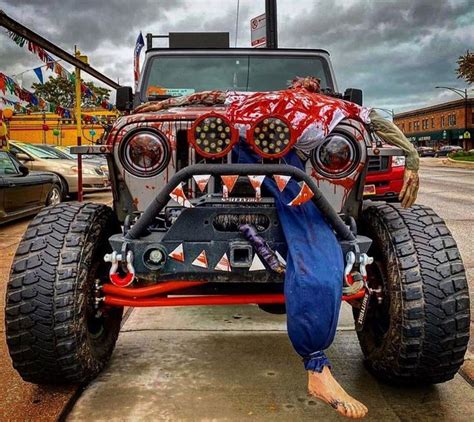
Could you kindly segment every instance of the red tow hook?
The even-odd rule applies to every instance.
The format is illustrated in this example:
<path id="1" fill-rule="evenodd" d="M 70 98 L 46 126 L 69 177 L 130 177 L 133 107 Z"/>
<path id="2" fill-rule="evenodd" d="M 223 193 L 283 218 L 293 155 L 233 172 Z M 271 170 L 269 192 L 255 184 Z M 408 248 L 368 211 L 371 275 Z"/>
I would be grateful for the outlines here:
<path id="1" fill-rule="evenodd" d="M 135 277 L 135 271 L 133 265 L 133 255 L 132 251 L 128 251 L 126 256 L 126 260 L 127 272 L 124 276 L 117 272 L 118 268 L 119 262 L 123 261 L 123 257 L 114 250 L 111 254 L 107 254 L 103 257 L 105 262 L 111 262 L 111 267 L 109 273 L 109 278 L 112 283 L 113 284 L 118 287 L 126 287 L 130 285 L 133 281 Z"/>

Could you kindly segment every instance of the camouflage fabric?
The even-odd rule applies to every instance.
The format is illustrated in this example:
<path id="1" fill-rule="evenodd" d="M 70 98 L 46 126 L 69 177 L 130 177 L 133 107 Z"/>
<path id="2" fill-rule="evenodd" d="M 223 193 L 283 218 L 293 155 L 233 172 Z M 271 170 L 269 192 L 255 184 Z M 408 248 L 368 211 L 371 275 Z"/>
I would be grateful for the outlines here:
<path id="1" fill-rule="evenodd" d="M 405 152 L 406 158 L 406 168 L 417 172 L 419 168 L 419 157 L 415 148 L 396 125 L 380 116 L 376 111 L 372 110 L 369 115 L 374 130 L 377 135 L 388 144 L 396 146 L 400 148 Z"/>

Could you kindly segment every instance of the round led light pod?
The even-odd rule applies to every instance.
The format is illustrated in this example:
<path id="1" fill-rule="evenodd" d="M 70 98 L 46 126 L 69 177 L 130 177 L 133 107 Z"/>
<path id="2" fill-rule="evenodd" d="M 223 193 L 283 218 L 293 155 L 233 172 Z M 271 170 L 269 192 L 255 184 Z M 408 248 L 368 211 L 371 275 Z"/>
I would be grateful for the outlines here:
<path id="1" fill-rule="evenodd" d="M 295 141 L 289 122 L 285 118 L 276 116 L 264 116 L 256 121 L 247 131 L 247 140 L 251 148 L 262 157 L 275 159 L 280 158 L 287 154 L 293 145 Z"/>
<path id="2" fill-rule="evenodd" d="M 227 155 L 238 140 L 238 130 L 232 127 L 230 121 L 225 117 L 217 113 L 209 113 L 202 116 L 196 120 L 188 131 L 188 141 L 194 148 L 198 154 L 206 158 L 218 158 Z"/>
<path id="3" fill-rule="evenodd" d="M 119 157 L 122 164 L 127 171 L 132 174 L 139 177 L 152 177 L 162 172 L 168 165 L 171 155 L 169 142 L 165 135 L 153 128 L 140 128 L 130 132 L 120 143 L 119 152 Z"/>

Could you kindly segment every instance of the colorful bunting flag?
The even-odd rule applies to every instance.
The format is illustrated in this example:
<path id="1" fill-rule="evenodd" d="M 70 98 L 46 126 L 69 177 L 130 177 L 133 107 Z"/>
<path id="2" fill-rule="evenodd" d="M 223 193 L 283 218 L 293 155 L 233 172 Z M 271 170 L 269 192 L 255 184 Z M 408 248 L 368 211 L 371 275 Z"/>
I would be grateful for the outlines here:
<path id="1" fill-rule="evenodd" d="M 41 84 L 44 84 L 43 76 L 42 72 L 42 68 L 40 67 L 34 69 L 33 70 L 38 78 Z"/>

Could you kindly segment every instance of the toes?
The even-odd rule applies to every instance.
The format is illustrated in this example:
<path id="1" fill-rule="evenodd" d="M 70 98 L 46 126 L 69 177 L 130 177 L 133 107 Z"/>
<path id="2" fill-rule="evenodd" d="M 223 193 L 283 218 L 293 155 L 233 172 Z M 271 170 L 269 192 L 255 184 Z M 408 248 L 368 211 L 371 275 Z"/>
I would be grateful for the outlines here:
<path id="1" fill-rule="evenodd" d="M 357 410 L 356 411 L 356 415 L 358 415 L 354 417 L 358 418 L 362 418 L 366 415 L 368 411 L 367 407 L 362 404 L 363 403 L 357 403 L 359 404 L 355 405 Z"/>

